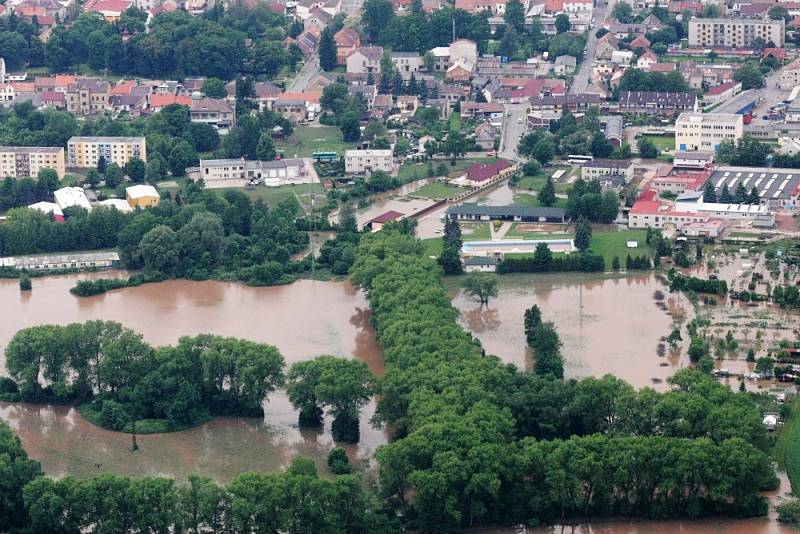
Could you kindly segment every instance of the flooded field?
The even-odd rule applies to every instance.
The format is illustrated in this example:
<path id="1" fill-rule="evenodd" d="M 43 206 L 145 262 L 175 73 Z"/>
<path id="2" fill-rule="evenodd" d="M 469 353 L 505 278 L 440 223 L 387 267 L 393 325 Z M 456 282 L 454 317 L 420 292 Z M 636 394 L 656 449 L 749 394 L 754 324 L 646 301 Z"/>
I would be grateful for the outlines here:
<path id="1" fill-rule="evenodd" d="M 499 296 L 483 308 L 453 285 L 454 304 L 461 310 L 461 324 L 479 338 L 487 352 L 521 368 L 530 369 L 531 361 L 523 330 L 524 310 L 536 303 L 542 310 L 544 321 L 554 321 L 564 346 L 565 370 L 567 377 L 600 376 L 610 372 L 639 388 L 646 386 L 663 389 L 667 378 L 688 361 L 667 350 L 660 338 L 669 334 L 673 320 L 672 314 L 684 309 L 689 303 L 678 295 L 668 293 L 663 277 L 648 273 L 627 276 L 607 275 L 553 274 L 504 276 L 499 278 Z"/>
<path id="2" fill-rule="evenodd" d="M 109 272 L 92 275 L 73 275 L 34 279 L 33 292 L 21 294 L 16 280 L 0 280 L 0 298 L 6 311 L 0 327 L 0 352 L 18 330 L 35 324 L 81 322 L 92 319 L 115 320 L 143 334 L 146 340 L 155 345 L 175 343 L 180 336 L 208 333 L 245 338 L 276 345 L 289 364 L 321 354 L 330 354 L 360 358 L 379 376 L 383 371 L 383 360 L 369 324 L 369 308 L 362 294 L 347 283 L 300 281 L 290 286 L 253 288 L 234 283 L 173 281 L 116 291 L 89 298 L 76 298 L 68 292 L 78 278 L 125 274 Z M 74 408 L 0 404 L 0 416 L 8 421 L 31 456 L 41 462 L 47 474 L 87 476 L 106 471 L 129 474 L 162 474 L 182 479 L 194 471 L 225 481 L 246 470 L 274 470 L 288 464 L 296 454 L 314 458 L 321 465 L 333 444 L 329 433 L 300 432 L 296 426 L 297 414 L 282 391 L 268 396 L 265 419 L 216 418 L 205 424 L 183 432 L 139 437 L 140 452 L 130 453 L 130 435 L 107 431 L 87 423 Z M 374 412 L 374 402 L 364 410 L 361 423 L 361 443 L 350 448 L 351 458 L 368 461 L 376 447 L 387 440 L 384 432 L 371 427 L 368 421 Z"/>

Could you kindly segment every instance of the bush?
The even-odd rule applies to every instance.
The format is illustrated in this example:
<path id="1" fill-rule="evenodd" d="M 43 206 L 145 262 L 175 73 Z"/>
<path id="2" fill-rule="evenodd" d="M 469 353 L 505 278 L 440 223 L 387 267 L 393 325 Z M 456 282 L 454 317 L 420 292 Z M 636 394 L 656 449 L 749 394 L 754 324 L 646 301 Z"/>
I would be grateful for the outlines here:
<path id="1" fill-rule="evenodd" d="M 507 258 L 498 264 L 497 269 L 497 274 L 544 272 L 601 272 L 605 269 L 604 257 L 590 253 L 579 253 L 556 257 L 552 257 L 546 264 L 534 257 L 516 258 Z"/>
<path id="2" fill-rule="evenodd" d="M 778 513 L 778 519 L 780 522 L 795 525 L 800 525 L 800 501 L 796 499 L 784 502 L 775 508 Z"/>
<path id="3" fill-rule="evenodd" d="M 111 400 L 107 400 L 102 403 L 102 407 L 100 413 L 100 422 L 103 427 L 118 431 L 123 430 L 129 421 L 129 415 L 121 403 Z"/>
<path id="4" fill-rule="evenodd" d="M 350 463 L 345 450 L 341 447 L 337 447 L 332 449 L 327 458 L 327 463 L 331 472 L 337 475 L 349 474 L 352 470 Z"/>
<path id="5" fill-rule="evenodd" d="M 31 280 L 29 276 L 25 274 L 21 276 L 19 282 L 19 286 L 21 291 L 29 291 L 32 289 L 32 285 Z"/>

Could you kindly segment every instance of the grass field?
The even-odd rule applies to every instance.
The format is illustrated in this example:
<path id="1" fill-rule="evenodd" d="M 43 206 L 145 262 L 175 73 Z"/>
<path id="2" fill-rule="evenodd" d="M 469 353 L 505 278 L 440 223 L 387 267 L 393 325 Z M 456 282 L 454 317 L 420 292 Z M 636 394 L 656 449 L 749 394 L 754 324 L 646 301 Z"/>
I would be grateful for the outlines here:
<path id="1" fill-rule="evenodd" d="M 513 203 L 516 205 L 535 207 L 540 207 L 541 205 L 539 201 L 538 195 L 527 193 L 515 193 L 513 197 Z M 557 198 L 554 207 L 565 208 L 566 206 L 566 199 L 561 198 Z"/>
<path id="2" fill-rule="evenodd" d="M 674 136 L 664 136 L 646 135 L 642 137 L 650 139 L 655 145 L 659 150 L 663 151 L 667 150 L 674 151 L 675 145 Z"/>
<path id="3" fill-rule="evenodd" d="M 211 191 L 216 191 L 222 194 L 228 189 L 240 191 L 248 195 L 252 200 L 261 199 L 271 208 L 275 207 L 283 201 L 289 199 L 294 199 L 301 206 L 304 211 L 308 212 L 311 206 L 311 194 L 308 183 L 298 185 L 287 185 L 276 187 L 267 187 L 233 188 L 223 188 L 211 189 Z M 325 199 L 324 189 L 320 185 L 316 185 L 316 202 L 318 207 L 324 205 Z"/>
<path id="4" fill-rule="evenodd" d="M 777 441 L 775 451 L 775 458 L 778 464 L 779 469 L 785 470 L 789 478 L 793 491 L 800 489 L 800 399 L 794 405 L 790 416 L 783 426 Z"/>
<path id="5" fill-rule="evenodd" d="M 339 156 L 343 156 L 346 150 L 355 148 L 355 144 L 342 141 L 341 131 L 338 127 L 330 126 L 313 127 L 307 126 L 299 126 L 294 129 L 293 134 L 287 139 L 275 141 L 276 150 L 284 151 L 286 157 L 310 157 L 314 152 L 327 151 L 334 151 Z"/>
<path id="6" fill-rule="evenodd" d="M 411 180 L 416 172 L 418 179 L 428 176 L 429 163 L 404 163 L 399 169 L 398 176 L 402 181 L 407 182 Z M 445 161 L 448 177 L 453 178 L 459 173 L 474 163 L 479 162 L 486 162 L 493 161 L 493 158 L 479 158 L 475 159 L 463 159 L 457 160 L 455 165 L 450 165 L 449 161 Z M 435 171 L 442 161 L 438 160 L 431 162 Z"/>
<path id="7" fill-rule="evenodd" d="M 443 237 L 436 237 L 422 240 L 426 256 L 438 256 L 442 253 L 443 245 Z"/>
<path id="8" fill-rule="evenodd" d="M 491 240 L 491 235 L 490 222 L 481 222 L 479 223 L 461 223 L 462 235 L 462 241 L 472 241 Z"/>
<path id="9" fill-rule="evenodd" d="M 626 255 L 637 256 L 645 255 L 652 256 L 652 249 L 645 243 L 646 235 L 646 230 L 625 230 L 613 232 L 593 232 L 590 248 L 593 253 L 604 256 L 606 268 L 610 270 L 612 262 L 614 256 L 619 257 L 620 263 L 624 268 Z M 638 247 L 633 249 L 627 248 L 626 243 L 629 239 L 638 241 Z"/>
<path id="10" fill-rule="evenodd" d="M 466 189 L 456 186 L 452 186 L 439 182 L 434 182 L 425 185 L 415 191 L 413 194 L 420 197 L 431 198 L 447 199 L 456 197 L 466 191 Z"/>

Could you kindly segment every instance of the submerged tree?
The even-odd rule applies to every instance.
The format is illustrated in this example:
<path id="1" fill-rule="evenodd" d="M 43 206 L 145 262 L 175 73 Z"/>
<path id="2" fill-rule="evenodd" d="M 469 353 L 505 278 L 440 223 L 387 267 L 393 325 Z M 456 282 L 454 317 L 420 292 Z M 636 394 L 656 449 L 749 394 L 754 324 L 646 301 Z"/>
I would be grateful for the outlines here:
<path id="1" fill-rule="evenodd" d="M 496 276 L 486 273 L 471 273 L 466 276 L 463 283 L 463 288 L 467 294 L 476 298 L 480 301 L 481 305 L 488 304 L 490 297 L 496 297 L 498 293 Z"/>

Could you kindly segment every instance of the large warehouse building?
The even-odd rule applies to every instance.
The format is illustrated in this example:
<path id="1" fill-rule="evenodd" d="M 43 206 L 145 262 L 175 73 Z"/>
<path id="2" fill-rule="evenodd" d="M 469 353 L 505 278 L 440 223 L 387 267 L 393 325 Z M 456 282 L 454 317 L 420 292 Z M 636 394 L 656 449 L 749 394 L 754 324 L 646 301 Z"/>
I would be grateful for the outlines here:
<path id="1" fill-rule="evenodd" d="M 718 196 L 726 184 L 731 194 L 733 195 L 741 182 L 745 190 L 748 194 L 754 186 L 757 190 L 762 204 L 774 209 L 789 209 L 798 207 L 798 197 L 800 193 L 800 169 L 785 169 L 775 168 L 722 166 L 715 169 L 709 179 L 713 183 Z"/>

